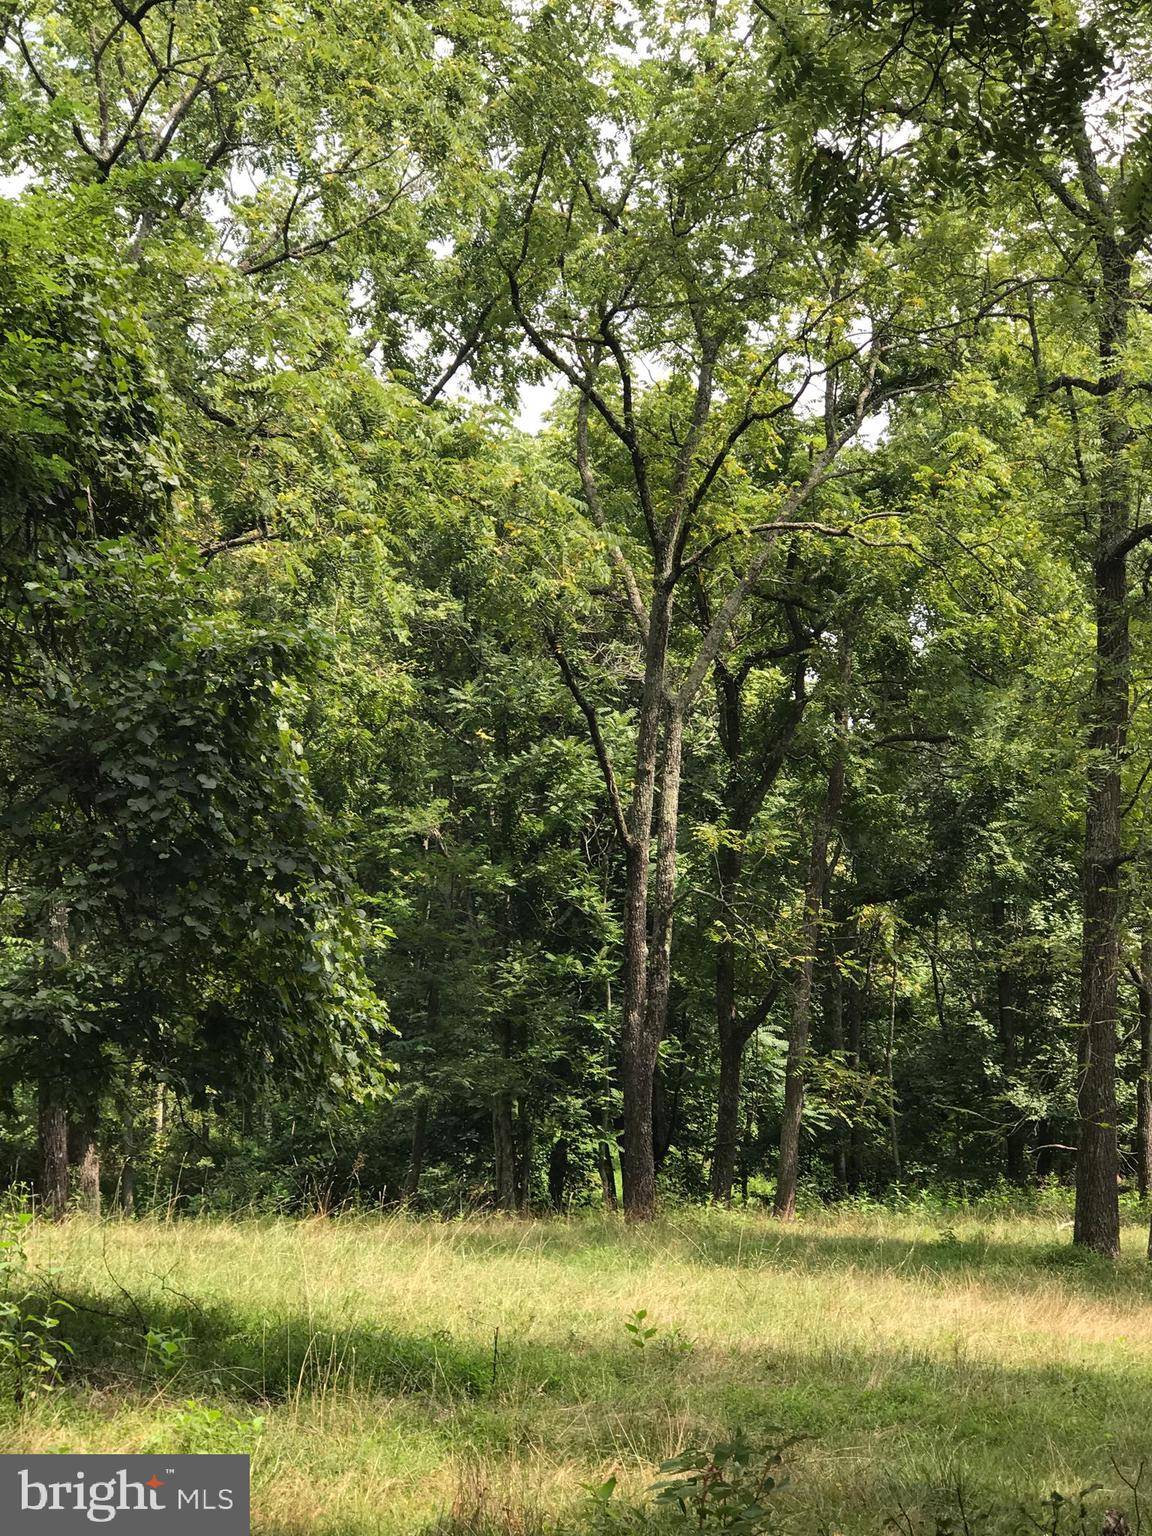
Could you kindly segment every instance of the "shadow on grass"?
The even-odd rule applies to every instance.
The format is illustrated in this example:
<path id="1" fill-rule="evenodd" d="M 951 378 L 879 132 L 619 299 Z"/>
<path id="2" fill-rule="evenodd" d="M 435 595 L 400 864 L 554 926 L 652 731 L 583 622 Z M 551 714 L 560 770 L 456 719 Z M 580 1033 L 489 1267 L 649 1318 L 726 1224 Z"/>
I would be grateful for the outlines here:
<path id="1" fill-rule="evenodd" d="M 66 1380 L 98 1389 L 234 1400 L 255 1405 L 334 1398 L 411 1398 L 433 1410 L 451 1409 L 465 1451 L 515 1453 L 527 1414 L 546 1429 L 549 1450 L 593 1459 L 617 1455 L 622 1444 L 649 1462 L 667 1455 L 669 1423 L 734 1426 L 767 1436 L 775 1425 L 845 1444 L 876 1435 L 980 1449 L 996 1458 L 1015 1448 L 1028 1453 L 1047 1446 L 1076 1465 L 1082 1449 L 1112 1440 L 1147 1448 L 1152 1417 L 1152 1360 L 1143 1355 L 1022 1366 L 967 1357 L 963 1340 L 903 1348 L 887 1342 L 871 1347 L 836 1341 L 804 1345 L 778 1336 L 738 1348 L 697 1343 L 685 1354 L 680 1346 L 608 1347 L 571 1336 L 544 1341 L 501 1333 L 498 1345 L 444 1331 L 417 1333 L 285 1311 L 262 1319 L 232 1307 L 164 1294 L 144 1296 L 112 1316 L 106 1293 L 66 1292 L 66 1335 L 73 1349 Z M 166 1354 L 156 1340 L 175 1341 L 175 1352 Z"/>
<path id="2" fill-rule="evenodd" d="M 735 1271 L 800 1271 L 817 1274 L 845 1270 L 941 1281 L 976 1280 L 999 1289 L 1055 1284 L 1072 1295 L 1091 1297 L 1134 1297 L 1152 1301 L 1152 1269 L 1142 1255 L 1129 1254 L 1117 1263 L 1074 1247 L 1063 1231 L 1046 1241 L 999 1238 L 979 1230 L 958 1232 L 944 1223 L 934 1235 L 913 1237 L 871 1233 L 845 1235 L 803 1225 L 783 1227 L 762 1219 L 666 1219 L 644 1231 L 614 1223 L 496 1222 L 464 1228 L 452 1237 L 452 1250 L 473 1257 L 536 1257 L 593 1269 L 609 1250 L 618 1261 L 633 1257 L 637 1265 L 677 1249 L 685 1260 Z"/>

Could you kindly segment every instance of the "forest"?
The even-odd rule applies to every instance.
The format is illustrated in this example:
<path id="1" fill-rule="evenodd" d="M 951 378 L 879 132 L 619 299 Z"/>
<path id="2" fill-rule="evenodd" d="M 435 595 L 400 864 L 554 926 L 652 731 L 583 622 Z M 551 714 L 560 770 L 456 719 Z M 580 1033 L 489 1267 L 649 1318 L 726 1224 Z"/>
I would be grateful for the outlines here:
<path id="1" fill-rule="evenodd" d="M 904 1494 L 810 1468 L 817 1530 L 983 1531 L 942 1448 L 963 1396 L 998 1519 L 1019 1479 L 1108 1480 L 1113 1536 L 1139 1531 L 1140 1431 L 1152 1406 L 1147 1268 L 1152 1109 L 1152 10 L 1137 0 L 11 0 L 0 17 L 0 1184 L 0 1383 L 19 1448 L 159 1449 L 106 1401 L 127 1351 L 174 1447 L 236 1449 L 271 1433 L 251 1404 L 339 1413 L 348 1351 L 418 1439 L 452 1400 L 450 1440 L 483 1460 L 564 1443 L 564 1474 L 526 1499 L 413 1451 L 413 1502 L 396 1519 L 283 1490 L 291 1446 L 270 1457 L 262 1530 L 537 1536 L 595 1484 L 581 1530 L 766 1531 L 774 1478 L 749 1472 L 766 1439 L 872 1426 L 853 1373 L 905 1382 L 875 1432 L 908 1422 Z M 985 1284 L 986 1372 L 1089 1371 L 1096 1346 L 1120 1349 L 1065 1421 L 1004 1426 L 1003 1382 L 947 1386 L 923 1363 L 946 1335 L 902 1336 L 882 1370 L 865 1319 L 892 1328 L 905 1266 L 941 1328 Z M 703 1366 L 701 1312 L 771 1333 L 809 1325 L 788 1275 L 832 1318 L 859 1284 L 859 1315 L 800 1359 L 770 1412 L 730 1359 L 727 1397 Z M 333 1321 L 303 1353 L 268 1364 L 272 1290 L 239 1320 L 246 1250 L 260 1241 L 266 1282 L 321 1273 Z M 646 1427 L 574 1446 L 538 1405 L 548 1396 Z M 431 1288 L 387 1322 L 336 1323 L 408 1277 Z M 603 1380 L 561 1328 L 604 1306 Z M 1036 1528 L 1087 1532 L 1092 1496 L 1073 1490 Z M 518 1406 L 499 1430 L 459 1405 L 505 1390 Z M 1009 1300 L 1057 1331 L 1033 1360 Z M 727 1300 L 678 1303 L 709 1263 Z M 653 1509 L 615 1506 L 663 1461 Z M 929 1525 L 925 1487 L 961 1501 Z"/>

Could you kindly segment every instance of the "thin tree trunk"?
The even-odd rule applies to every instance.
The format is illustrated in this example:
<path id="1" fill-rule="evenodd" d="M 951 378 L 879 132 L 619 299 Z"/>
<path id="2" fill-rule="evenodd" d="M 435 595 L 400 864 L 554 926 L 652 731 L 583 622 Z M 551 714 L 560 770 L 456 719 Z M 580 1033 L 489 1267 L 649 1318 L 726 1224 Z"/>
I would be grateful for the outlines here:
<path id="1" fill-rule="evenodd" d="M 663 693 L 669 609 L 665 600 L 659 613 L 655 605 L 650 621 L 649 656 L 638 738 L 638 762 L 631 820 L 633 841 L 628 860 L 628 896 L 625 926 L 625 986 L 621 1074 L 623 1129 L 622 1168 L 625 1217 L 630 1221 L 649 1221 L 656 1213 L 656 1192 L 652 1118 L 655 1067 L 666 1019 L 669 992 L 679 784 L 684 721 L 678 711 L 664 712 Z M 655 779 L 658 756 L 662 772 L 659 812 L 655 809 Z M 648 864 L 655 845 L 655 873 L 650 902 Z M 655 646 L 659 645 L 659 677 L 653 676 Z"/>

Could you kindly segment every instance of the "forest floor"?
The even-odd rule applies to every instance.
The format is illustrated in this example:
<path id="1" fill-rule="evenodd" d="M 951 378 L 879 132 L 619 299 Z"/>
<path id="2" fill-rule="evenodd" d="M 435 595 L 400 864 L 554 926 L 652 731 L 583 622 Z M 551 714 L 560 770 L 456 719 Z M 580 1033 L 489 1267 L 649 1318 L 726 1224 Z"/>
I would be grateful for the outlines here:
<path id="1" fill-rule="evenodd" d="M 60 1313 L 74 1353 L 58 1388 L 0 1412 L 0 1450 L 252 1451 L 255 1531 L 322 1536 L 532 1536 L 565 1510 L 582 1531 L 589 1486 L 617 1473 L 620 1497 L 641 1499 L 662 1458 L 740 1427 L 755 1445 L 770 1445 L 777 1431 L 810 1436 L 791 1453 L 792 1482 L 776 1499 L 783 1531 L 879 1533 L 893 1516 L 905 1532 L 936 1531 L 934 1512 L 948 1504 L 1043 1515 L 1042 1496 L 1103 1483 L 1093 1501 L 1134 1509 L 1125 1483 L 1152 1454 L 1152 1290 L 1141 1227 L 1127 1226 L 1121 1264 L 1073 1261 L 1066 1216 L 990 1211 L 816 1213 L 785 1230 L 758 1214 L 672 1213 L 651 1229 L 627 1231 L 613 1219 L 423 1221 L 384 1217 L 42 1223 L 28 1238 L 29 1261 L 77 1311 Z"/>

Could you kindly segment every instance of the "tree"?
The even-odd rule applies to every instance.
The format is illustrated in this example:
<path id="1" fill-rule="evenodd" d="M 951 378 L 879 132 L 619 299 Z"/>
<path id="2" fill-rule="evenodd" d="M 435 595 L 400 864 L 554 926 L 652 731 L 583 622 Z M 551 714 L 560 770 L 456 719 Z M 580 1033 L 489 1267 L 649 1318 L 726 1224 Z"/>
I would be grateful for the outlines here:
<path id="1" fill-rule="evenodd" d="M 1123 780 L 1132 683 L 1129 558 L 1152 531 L 1137 520 L 1139 390 L 1132 371 L 1133 348 L 1138 344 L 1138 275 L 1152 239 L 1152 134 L 1141 105 L 1146 87 L 1147 38 L 1143 19 L 1066 10 L 1053 20 L 1024 6 L 991 16 L 981 4 L 965 5 L 947 27 L 917 29 L 928 46 L 927 68 L 934 83 L 924 94 L 906 76 L 896 92 L 909 88 L 925 110 L 917 113 L 942 160 L 963 161 L 965 178 L 978 166 L 993 184 L 1011 181 L 1011 222 L 1022 261 L 1018 289 L 1027 299 L 1037 394 L 1065 401 L 1076 442 L 1074 496 L 1083 522 L 1074 534 L 1093 594 L 1096 636 L 1091 697 L 1086 706 L 1087 755 L 1082 879 L 1081 1052 L 1078 1093 L 1080 1113 L 1075 1242 L 1109 1256 L 1119 1254 L 1116 1045 L 1124 883 Z M 1043 304 L 1059 318 L 1051 328 L 1036 313 Z M 912 25 L 892 7 L 884 20 Z M 1068 302 L 1075 294 L 1081 301 L 1073 316 Z M 1026 196 L 1018 200 L 1021 172 Z"/>
<path id="2" fill-rule="evenodd" d="M 599 530 L 633 634 L 639 672 L 634 733 L 627 765 L 615 761 L 554 621 L 556 656 L 596 747 L 626 869 L 621 1063 L 626 1211 L 637 1220 L 654 1212 L 651 1092 L 669 1001 L 682 757 L 689 717 L 743 607 L 775 559 L 780 540 L 797 531 L 863 536 L 855 526 L 805 520 L 811 503 L 837 474 L 837 459 L 887 399 L 935 375 L 918 345 L 931 306 L 907 284 L 916 240 L 897 241 L 901 177 L 865 128 L 854 140 L 851 160 L 811 142 L 835 122 L 846 57 L 823 18 L 790 18 L 797 30 L 760 12 L 742 32 L 735 14 L 711 9 L 690 29 L 644 10 L 632 25 L 551 11 L 532 29 L 506 132 L 512 160 L 505 199 L 488 240 L 503 281 L 506 322 L 519 327 L 538 360 L 573 390 L 572 447 L 588 516 Z M 683 593 L 703 582 L 714 614 L 706 634 L 693 639 L 684 623 Z M 558 113 L 547 81 L 580 81 Z M 765 473 L 753 477 L 740 457 L 754 448 Z"/>

